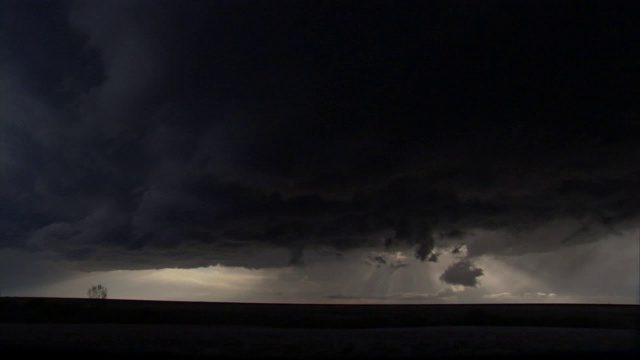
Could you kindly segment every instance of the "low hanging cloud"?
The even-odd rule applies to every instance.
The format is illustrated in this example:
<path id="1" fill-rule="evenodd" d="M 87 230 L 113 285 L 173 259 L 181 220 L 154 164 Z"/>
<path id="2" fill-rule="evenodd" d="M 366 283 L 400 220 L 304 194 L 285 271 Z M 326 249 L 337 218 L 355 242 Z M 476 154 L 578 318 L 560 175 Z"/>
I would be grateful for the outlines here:
<path id="1" fill-rule="evenodd" d="M 463 260 L 449 266 L 440 277 L 440 280 L 452 285 L 460 285 L 470 287 L 476 287 L 479 283 L 477 278 L 483 275 L 483 270 L 474 266 L 469 260 Z"/>
<path id="2" fill-rule="evenodd" d="M 375 267 L 376 269 L 385 268 L 391 273 L 403 268 L 410 266 L 410 265 L 405 256 L 401 253 L 375 252 L 367 256 L 367 260 L 364 261 L 366 265 Z"/>

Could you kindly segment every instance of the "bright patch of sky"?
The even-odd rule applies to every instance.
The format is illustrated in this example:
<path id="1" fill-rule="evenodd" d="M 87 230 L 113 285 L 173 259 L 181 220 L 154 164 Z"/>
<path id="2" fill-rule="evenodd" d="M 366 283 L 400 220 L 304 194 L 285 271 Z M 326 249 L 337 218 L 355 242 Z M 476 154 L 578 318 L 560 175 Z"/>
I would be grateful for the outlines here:
<path id="1" fill-rule="evenodd" d="M 305 257 L 307 264 L 297 267 L 248 269 L 241 267 L 214 266 L 188 269 L 171 268 L 151 270 L 127 270 L 100 272 L 56 272 L 56 262 L 39 259 L 39 266 L 16 273 L 17 278 L 3 271 L 3 296 L 86 297 L 86 289 L 95 284 L 102 284 L 108 288 L 109 298 L 120 299 L 245 302 L 316 303 L 490 303 L 514 302 L 537 303 L 617 303 L 638 304 L 639 258 L 640 250 L 636 232 L 627 232 L 603 241 L 564 248 L 558 251 L 511 256 L 480 256 L 469 260 L 475 267 L 483 270 L 476 287 L 444 283 L 439 275 L 466 256 L 464 246 L 456 252 L 449 248 L 440 248 L 437 262 L 420 262 L 413 258 L 411 250 L 383 252 L 378 249 L 363 249 L 345 253 L 341 256 L 330 256 L 319 251 Z M 13 267 L 9 260 L 20 261 L 31 255 L 4 250 L 2 254 L 8 269 Z"/>

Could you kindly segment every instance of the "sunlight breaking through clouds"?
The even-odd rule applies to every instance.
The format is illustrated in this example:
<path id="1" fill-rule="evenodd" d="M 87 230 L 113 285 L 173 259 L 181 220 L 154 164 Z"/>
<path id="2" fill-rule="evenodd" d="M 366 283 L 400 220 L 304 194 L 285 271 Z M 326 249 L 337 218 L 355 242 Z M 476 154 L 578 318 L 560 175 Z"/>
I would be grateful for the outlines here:
<path id="1" fill-rule="evenodd" d="M 17 251 L 0 252 L 3 267 L 12 268 L 14 263 L 27 260 L 38 265 L 13 275 L 26 280 L 22 283 L 3 275 L 3 296 L 22 296 L 85 297 L 88 286 L 100 283 L 108 287 L 110 298 L 161 300 L 255 302 L 324 303 L 452 303 L 501 302 L 638 303 L 637 287 L 639 274 L 626 269 L 639 267 L 639 245 L 633 232 L 610 237 L 606 242 L 587 243 L 558 251 L 517 255 L 487 255 L 467 257 L 465 245 L 435 247 L 434 251 L 440 253 L 438 262 L 422 262 L 412 256 L 412 249 L 385 251 L 375 248 L 346 251 L 337 256 L 327 251 L 310 252 L 304 267 L 293 266 L 253 269 L 220 265 L 187 269 L 173 268 L 150 270 L 123 270 L 99 272 L 58 271 L 56 257 L 41 257 Z M 483 269 L 475 284 L 443 281 L 443 274 L 453 267 L 466 262 L 474 265 L 466 270 Z M 38 275 L 44 273 L 56 274 L 49 280 Z M 564 252 L 571 252 L 570 261 Z"/>

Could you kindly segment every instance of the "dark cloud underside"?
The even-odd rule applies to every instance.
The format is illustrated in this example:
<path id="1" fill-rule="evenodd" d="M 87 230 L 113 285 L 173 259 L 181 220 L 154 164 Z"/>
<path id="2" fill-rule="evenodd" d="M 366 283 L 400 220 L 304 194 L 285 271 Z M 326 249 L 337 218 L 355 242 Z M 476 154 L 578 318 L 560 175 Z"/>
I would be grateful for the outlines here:
<path id="1" fill-rule="evenodd" d="M 483 275 L 483 270 L 475 267 L 472 263 L 467 260 L 463 260 L 448 267 L 440 277 L 441 280 L 449 284 L 456 285 L 460 285 L 470 287 L 474 287 L 478 285 L 478 281 L 477 278 Z"/>
<path id="2" fill-rule="evenodd" d="M 415 246 L 417 259 L 436 261 L 435 241 L 458 241 L 476 229 L 526 233 L 558 220 L 577 225 L 552 243 L 560 247 L 630 226 L 640 213 L 640 120 L 638 110 L 638 73 L 631 54 L 639 31 L 633 20 L 638 7 L 627 4 L 532 2 L 523 4 L 350 2 L 335 4 L 319 2 L 262 3 L 149 1 L 2 2 L 1 68 L 0 177 L 0 246 L 55 251 L 75 261 L 91 263 L 111 254 L 128 253 L 116 267 L 136 267 L 136 255 L 147 266 L 162 266 L 195 249 L 206 260 L 240 249 L 282 247 L 291 252 L 290 264 L 302 264 L 304 248 L 324 244 L 341 250 L 364 246 Z M 475 254 L 496 249 L 475 243 Z M 531 239 L 526 251 L 536 251 L 538 239 Z M 478 275 L 471 270 L 471 278 L 456 283 L 470 285 Z"/>

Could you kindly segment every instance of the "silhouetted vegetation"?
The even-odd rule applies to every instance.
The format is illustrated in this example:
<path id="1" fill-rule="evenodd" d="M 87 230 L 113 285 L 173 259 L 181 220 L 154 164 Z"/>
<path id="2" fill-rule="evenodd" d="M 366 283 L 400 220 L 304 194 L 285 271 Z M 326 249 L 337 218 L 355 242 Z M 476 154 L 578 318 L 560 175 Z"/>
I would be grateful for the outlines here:
<path id="1" fill-rule="evenodd" d="M 87 296 L 91 299 L 106 299 L 108 294 L 108 289 L 101 284 L 97 284 L 99 285 L 95 285 L 91 286 L 87 292 Z"/>

